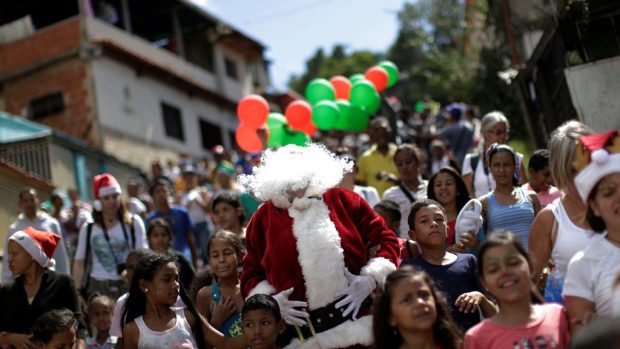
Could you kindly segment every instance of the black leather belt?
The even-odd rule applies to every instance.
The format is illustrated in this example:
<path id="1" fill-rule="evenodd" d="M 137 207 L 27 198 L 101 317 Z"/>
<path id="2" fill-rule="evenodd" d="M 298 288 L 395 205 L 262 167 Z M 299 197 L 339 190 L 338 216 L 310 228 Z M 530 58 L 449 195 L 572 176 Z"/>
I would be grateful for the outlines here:
<path id="1" fill-rule="evenodd" d="M 347 321 L 352 319 L 353 311 L 346 316 L 342 316 L 348 305 L 348 304 L 339 308 L 335 306 L 342 298 L 341 298 L 321 308 L 310 311 L 306 326 L 288 325 L 283 337 L 287 338 L 287 342 L 294 338 L 298 338 L 302 343 L 306 340 L 320 333 L 335 327 Z M 370 297 L 362 304 L 361 309 L 363 309 L 370 304 Z"/>

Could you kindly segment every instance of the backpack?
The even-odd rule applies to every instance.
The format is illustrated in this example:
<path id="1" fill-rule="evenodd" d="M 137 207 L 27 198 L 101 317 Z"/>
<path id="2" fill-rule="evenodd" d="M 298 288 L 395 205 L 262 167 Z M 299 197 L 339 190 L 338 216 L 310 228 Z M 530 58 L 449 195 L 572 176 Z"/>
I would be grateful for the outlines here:
<path id="1" fill-rule="evenodd" d="M 475 155 L 470 157 L 470 162 L 472 170 L 472 183 L 475 183 L 475 179 L 476 169 L 478 164 L 480 160 L 481 155 L 479 153 Z M 489 172 L 489 169 L 485 166 L 483 166 L 484 173 L 488 176 Z"/>

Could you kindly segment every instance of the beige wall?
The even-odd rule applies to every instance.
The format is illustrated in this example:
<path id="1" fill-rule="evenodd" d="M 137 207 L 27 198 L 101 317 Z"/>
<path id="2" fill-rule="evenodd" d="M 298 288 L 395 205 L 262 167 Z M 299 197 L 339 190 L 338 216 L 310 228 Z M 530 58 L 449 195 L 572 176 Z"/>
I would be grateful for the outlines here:
<path id="1" fill-rule="evenodd" d="M 62 147 L 52 142 L 49 145 L 51 171 L 52 181 L 55 185 L 58 188 L 66 190 L 70 188 L 75 188 L 76 184 L 73 160 L 73 154 L 71 150 Z"/>

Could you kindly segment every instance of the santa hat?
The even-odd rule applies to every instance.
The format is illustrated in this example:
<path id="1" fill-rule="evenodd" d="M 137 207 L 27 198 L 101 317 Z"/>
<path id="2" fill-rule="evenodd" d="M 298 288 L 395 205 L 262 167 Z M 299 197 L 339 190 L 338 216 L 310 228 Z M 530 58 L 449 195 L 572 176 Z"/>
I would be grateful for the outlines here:
<path id="1" fill-rule="evenodd" d="M 93 189 L 95 198 L 94 203 L 94 207 L 96 211 L 102 211 L 102 204 L 99 198 L 103 196 L 114 194 L 121 194 L 121 188 L 118 182 L 115 177 L 107 173 L 106 173 L 95 176 L 93 182 Z"/>
<path id="2" fill-rule="evenodd" d="M 592 190 L 599 181 L 604 177 L 613 173 L 620 172 L 620 137 L 617 130 L 580 137 L 577 146 L 576 158 L 573 164 L 574 168 L 579 172 L 575 179 L 575 185 L 582 199 L 586 202 Z"/>
<path id="3" fill-rule="evenodd" d="M 51 260 L 57 245 L 61 238 L 59 235 L 50 232 L 37 230 L 31 227 L 26 227 L 26 228 L 13 234 L 9 239 L 16 242 L 30 254 L 35 261 L 43 267 L 47 267 L 51 265 Z"/>

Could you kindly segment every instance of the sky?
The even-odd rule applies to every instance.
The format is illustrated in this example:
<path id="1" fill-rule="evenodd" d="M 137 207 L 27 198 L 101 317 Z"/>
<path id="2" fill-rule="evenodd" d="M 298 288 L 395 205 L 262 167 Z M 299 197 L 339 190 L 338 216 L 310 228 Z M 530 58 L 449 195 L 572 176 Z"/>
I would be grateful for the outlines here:
<path id="1" fill-rule="evenodd" d="M 320 46 L 330 55 L 333 45 L 339 43 L 344 44 L 348 51 L 369 50 L 376 52 L 384 52 L 395 39 L 398 32 L 397 13 L 406 1 L 402 0 L 190 0 L 230 25 L 263 44 L 267 49 L 265 56 L 271 62 L 270 73 L 273 86 L 278 90 L 284 91 L 291 74 L 301 75 L 305 69 L 305 63 Z"/>

